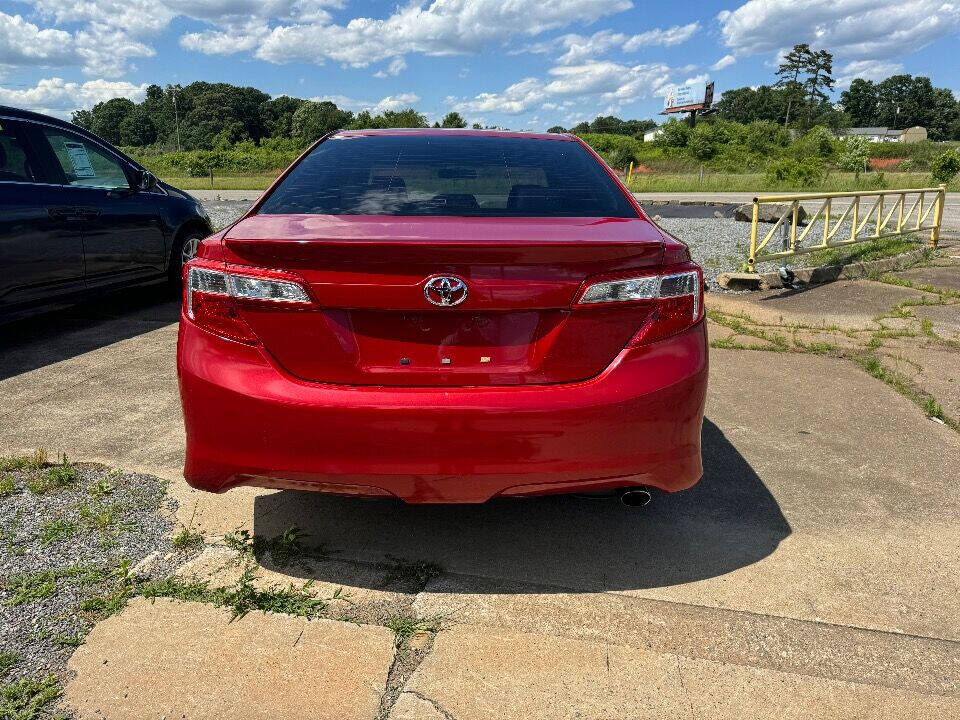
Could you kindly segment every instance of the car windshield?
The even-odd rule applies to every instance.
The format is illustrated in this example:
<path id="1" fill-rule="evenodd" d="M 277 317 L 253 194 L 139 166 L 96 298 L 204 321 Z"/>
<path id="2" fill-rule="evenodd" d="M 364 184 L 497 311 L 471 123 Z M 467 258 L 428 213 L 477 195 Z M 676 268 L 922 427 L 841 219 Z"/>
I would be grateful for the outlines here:
<path id="1" fill-rule="evenodd" d="M 261 205 L 259 214 L 325 214 L 431 216 L 506 216 L 637 217 L 635 210 L 599 162 L 578 143 L 560 140 L 469 135 L 337 135 L 320 144 L 292 170 Z"/>

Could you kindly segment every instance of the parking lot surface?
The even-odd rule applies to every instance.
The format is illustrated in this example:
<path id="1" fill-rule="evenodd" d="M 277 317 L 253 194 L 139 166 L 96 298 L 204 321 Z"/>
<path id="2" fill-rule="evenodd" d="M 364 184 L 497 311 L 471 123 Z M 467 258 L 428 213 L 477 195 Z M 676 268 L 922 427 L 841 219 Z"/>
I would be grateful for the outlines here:
<path id="1" fill-rule="evenodd" d="M 949 408 L 956 400 L 960 306 L 951 294 L 862 280 L 797 293 L 781 292 L 711 301 L 711 379 L 703 437 L 705 478 L 690 492 L 657 496 L 648 508 L 629 509 L 614 502 L 570 497 L 495 501 L 479 506 L 416 506 L 285 491 L 239 489 L 220 496 L 194 492 L 182 480 L 183 437 L 174 363 L 179 299 L 160 289 L 140 289 L 5 328 L 0 359 L 0 453 L 36 449 L 168 478 L 180 524 L 203 532 L 207 548 L 185 573 L 230 582 L 239 571 L 222 539 L 245 529 L 252 537 L 273 538 L 298 527 L 312 551 L 309 562 L 282 563 L 273 551 L 257 553 L 261 582 L 304 583 L 331 600 L 321 620 L 253 612 L 230 623 L 230 613 L 197 602 L 135 601 L 95 628 L 72 658 L 66 701 L 85 717 L 296 717 L 428 719 L 567 717 L 692 718 L 955 717 L 960 713 L 960 433 L 850 358 L 869 349 L 884 368 L 911 368 L 910 384 Z M 960 268 L 950 263 L 914 271 L 912 282 L 946 289 Z M 409 633 L 397 631 L 401 619 L 414 625 Z M 890 338 L 893 327 L 916 334 Z"/>

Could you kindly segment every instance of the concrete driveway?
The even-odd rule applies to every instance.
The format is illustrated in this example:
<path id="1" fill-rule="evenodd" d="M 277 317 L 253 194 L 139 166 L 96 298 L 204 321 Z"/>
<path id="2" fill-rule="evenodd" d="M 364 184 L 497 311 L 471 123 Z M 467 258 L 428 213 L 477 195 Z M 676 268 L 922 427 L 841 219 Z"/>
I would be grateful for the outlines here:
<path id="1" fill-rule="evenodd" d="M 212 559 L 228 552 L 217 541 L 239 527 L 268 538 L 299 526 L 324 558 L 304 566 L 280 567 L 261 557 L 266 575 L 284 582 L 313 579 L 322 591 L 341 587 L 352 600 L 327 620 L 253 614 L 231 624 L 225 614 L 199 603 L 137 602 L 96 627 L 70 663 L 77 674 L 66 695 L 81 717 L 310 717 L 419 719 L 452 718 L 795 718 L 960 717 L 960 434 L 926 417 L 913 402 L 845 359 L 808 353 L 714 349 L 703 447 L 706 478 L 691 492 L 658 497 L 648 509 L 630 510 L 612 502 L 571 498 L 497 501 L 481 506 L 406 506 L 395 502 L 244 489 L 217 496 L 192 492 L 180 478 L 183 439 L 174 365 L 178 300 L 148 288 L 6 328 L 0 358 L 0 453 L 38 448 L 170 478 L 181 521 L 204 531 Z M 379 569 L 399 558 L 435 568 L 413 590 L 388 587 Z M 371 607 L 425 621 L 411 644 L 396 647 L 380 616 Z M 199 568 L 211 575 L 231 572 L 225 563 L 200 561 Z M 886 285 L 876 290 L 882 306 L 916 295 L 889 295 Z M 727 325 L 712 325 L 712 338 L 729 338 Z M 763 307 L 786 321 L 775 297 Z"/>

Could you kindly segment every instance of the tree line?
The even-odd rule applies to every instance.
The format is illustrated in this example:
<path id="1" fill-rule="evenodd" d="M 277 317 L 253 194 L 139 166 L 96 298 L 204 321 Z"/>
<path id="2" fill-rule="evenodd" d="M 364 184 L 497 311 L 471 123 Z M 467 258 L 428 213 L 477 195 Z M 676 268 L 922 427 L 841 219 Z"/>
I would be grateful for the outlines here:
<path id="1" fill-rule="evenodd" d="M 95 104 L 91 110 L 77 110 L 72 115 L 73 123 L 90 130 L 114 145 L 143 147 L 156 146 L 168 150 L 204 150 L 225 149 L 249 140 L 258 145 L 268 139 L 300 146 L 308 144 L 327 132 L 344 128 L 429 127 L 426 116 L 412 108 L 384 111 L 375 115 L 366 110 L 356 113 L 340 108 L 332 101 L 314 101 L 286 96 L 272 97 L 259 89 L 223 83 L 194 82 L 188 85 L 148 86 L 143 102 L 137 103 L 125 98 L 115 98 Z M 451 112 L 434 125 L 438 127 L 467 127 L 460 113 Z"/>
<path id="2" fill-rule="evenodd" d="M 835 130 L 853 127 L 889 127 L 901 129 L 919 125 L 927 129 L 929 139 L 936 141 L 960 140 L 960 103 L 949 88 L 935 88 L 928 77 L 899 74 L 878 82 L 857 78 L 840 95 L 838 103 L 832 102 L 828 93 L 835 88 L 832 54 L 825 50 L 813 50 L 806 44 L 798 44 L 784 57 L 777 70 L 776 80 L 773 84 L 725 90 L 714 108 L 717 117 L 745 124 L 758 121 L 769 121 L 802 131 L 821 125 Z"/>

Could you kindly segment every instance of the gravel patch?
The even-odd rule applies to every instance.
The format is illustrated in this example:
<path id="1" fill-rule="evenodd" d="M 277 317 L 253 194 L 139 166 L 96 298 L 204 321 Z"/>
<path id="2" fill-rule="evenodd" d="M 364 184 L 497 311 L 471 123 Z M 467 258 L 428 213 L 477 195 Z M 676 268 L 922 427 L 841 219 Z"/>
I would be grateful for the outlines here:
<path id="1" fill-rule="evenodd" d="M 742 222 L 726 218 L 670 218 L 664 217 L 656 221 L 667 232 L 688 244 L 694 261 L 703 267 L 706 286 L 711 291 L 723 291 L 716 283 L 717 275 L 726 272 L 738 272 L 747 258 L 750 240 L 750 223 Z M 779 266 L 774 263 L 758 263 L 758 272 L 775 271 Z"/>
<path id="2" fill-rule="evenodd" d="M 163 578 L 188 557 L 185 553 L 175 552 L 171 544 L 172 516 L 177 504 L 165 496 L 166 481 L 147 475 L 111 470 L 100 465 L 70 464 L 52 489 L 37 486 L 56 466 L 0 471 L 0 653 L 14 654 L 17 659 L 0 684 L 31 678 L 39 680 L 52 674 L 61 684 L 65 681 L 65 663 L 95 622 L 119 609 L 126 600 L 134 566 L 149 555 L 148 567 L 135 573 L 138 577 Z"/>
<path id="3" fill-rule="evenodd" d="M 238 218 L 250 207 L 251 203 L 247 201 L 225 200 L 206 200 L 202 204 L 210 217 L 213 227 L 218 231 Z"/>

